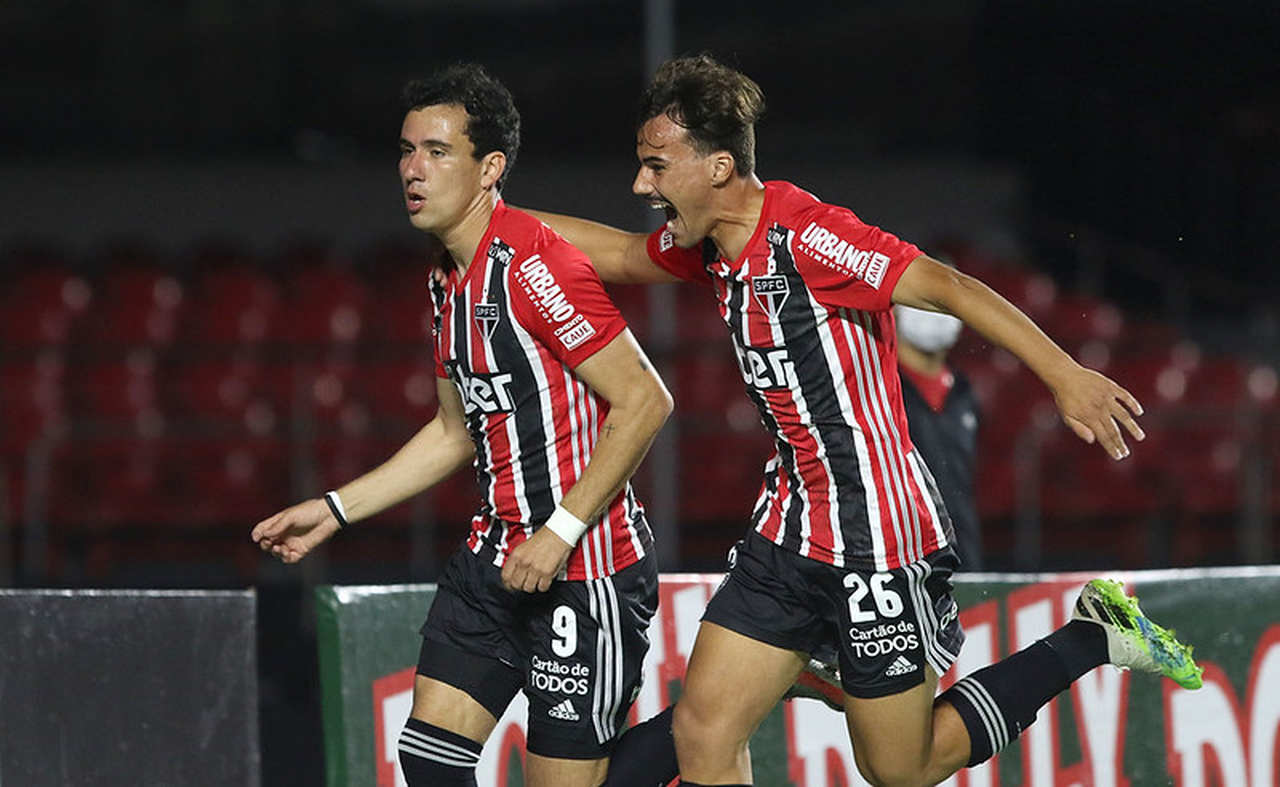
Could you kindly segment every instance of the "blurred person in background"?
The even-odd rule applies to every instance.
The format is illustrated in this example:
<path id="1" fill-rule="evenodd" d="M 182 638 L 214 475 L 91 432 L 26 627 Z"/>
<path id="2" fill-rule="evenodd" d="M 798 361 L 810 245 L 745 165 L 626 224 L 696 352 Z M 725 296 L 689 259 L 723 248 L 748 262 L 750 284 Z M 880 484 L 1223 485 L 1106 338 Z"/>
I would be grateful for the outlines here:
<path id="1" fill-rule="evenodd" d="M 1199 687 L 1201 676 L 1186 647 L 1144 616 L 1119 583 L 1093 580 L 1081 592 L 1072 621 L 1029 647 L 966 677 L 935 698 L 938 679 L 955 660 L 963 640 L 950 578 L 959 565 L 951 523 L 927 468 L 909 442 L 899 385 L 891 307 L 898 304 L 954 315 L 1025 362 L 1053 392 L 1061 415 L 1076 434 L 1119 460 L 1128 454 L 1123 432 L 1142 440 L 1139 403 L 1115 382 L 1078 364 L 1038 329 L 1026 315 L 982 283 L 932 259 L 915 247 L 784 181 L 763 182 L 755 175 L 755 123 L 763 111 L 763 93 L 748 77 L 703 55 L 663 63 L 642 95 L 635 142 L 640 165 L 632 191 L 666 216 L 665 226 L 652 233 L 631 233 L 579 218 L 536 213 L 589 255 L 604 281 L 624 283 L 691 281 L 710 288 L 733 341 L 747 391 L 776 442 L 753 514 L 753 531 L 730 552 L 730 572 L 708 604 L 689 661 L 683 692 L 673 710 L 636 727 L 622 740 L 610 766 L 608 784 L 662 785 L 676 774 L 663 768 L 673 740 L 684 785 L 742 785 L 752 781 L 748 740 L 817 651 L 837 649 L 847 727 L 860 773 L 873 784 L 934 784 L 957 770 L 986 761 L 1014 740 L 1046 703 L 1086 672 L 1104 663 L 1165 675 L 1188 687 Z"/>
<path id="2" fill-rule="evenodd" d="M 948 353 L 956 342 L 963 326 L 960 320 L 949 314 L 895 304 L 893 309 L 898 341 L 897 351 L 903 402 L 911 441 L 933 475 L 953 526 L 955 537 L 953 545 L 959 557 L 961 571 L 980 571 L 983 567 L 982 539 L 975 502 L 975 475 L 976 443 L 980 412 L 976 396 L 966 375 L 947 364 Z"/>
<path id="3" fill-rule="evenodd" d="M 449 560 L 424 626 L 411 714 L 399 736 L 399 761 L 410 786 L 473 785 L 482 745 L 519 689 L 529 700 L 527 778 L 533 787 L 596 786 L 604 779 L 608 758 L 639 685 L 648 625 L 657 605 L 657 575 L 650 527 L 628 481 L 671 410 L 671 397 L 606 294 L 588 259 L 539 221 L 504 204 L 499 192 L 517 157 L 520 119 L 507 89 L 477 65 L 458 65 L 405 87 L 399 170 L 410 223 L 442 244 L 444 276 L 429 280 L 439 407 L 437 415 L 388 461 L 340 488 L 286 509 L 254 526 L 251 538 L 286 563 L 296 562 L 348 524 L 373 515 L 429 488 L 473 461 L 483 498 L 466 539 Z"/>

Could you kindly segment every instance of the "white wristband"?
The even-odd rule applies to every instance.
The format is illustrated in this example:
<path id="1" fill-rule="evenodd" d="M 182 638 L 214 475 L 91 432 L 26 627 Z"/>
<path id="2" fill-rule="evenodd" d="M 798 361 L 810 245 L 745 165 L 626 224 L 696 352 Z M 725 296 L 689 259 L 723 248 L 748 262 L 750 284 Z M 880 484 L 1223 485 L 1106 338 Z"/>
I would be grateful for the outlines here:
<path id="1" fill-rule="evenodd" d="M 558 505 L 552 514 L 543 525 L 571 546 L 576 545 L 584 533 L 588 530 L 589 526 L 563 507 Z"/>
<path id="2" fill-rule="evenodd" d="M 329 491 L 323 496 L 340 526 L 344 528 L 348 525 L 345 509 L 337 491 Z"/>

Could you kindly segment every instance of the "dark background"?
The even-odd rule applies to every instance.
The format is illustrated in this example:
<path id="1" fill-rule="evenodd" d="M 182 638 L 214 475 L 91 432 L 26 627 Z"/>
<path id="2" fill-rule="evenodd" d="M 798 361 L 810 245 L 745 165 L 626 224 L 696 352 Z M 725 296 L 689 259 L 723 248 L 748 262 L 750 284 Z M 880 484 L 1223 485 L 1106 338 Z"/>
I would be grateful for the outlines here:
<path id="1" fill-rule="evenodd" d="M 832 180 L 823 195 L 941 255 L 1002 260 L 1028 276 L 1118 307 L 1128 320 L 1150 321 L 1188 341 L 1209 361 L 1225 358 L 1273 371 L 1280 362 L 1275 216 L 1280 206 L 1280 8 L 1275 2 L 873 2 L 801 5 L 741 0 L 674 4 L 674 52 L 709 51 L 760 82 L 769 108 L 758 130 L 758 170 L 765 178 Z M 176 2 L 46 0 L 5 4 L 0 10 L 0 281 L 7 309 L 23 301 L 31 272 L 48 265 L 98 284 L 140 260 L 191 283 L 207 250 L 229 248 L 275 278 L 341 254 L 364 276 L 378 243 L 412 251 L 421 243 L 404 225 L 393 179 L 401 83 L 455 60 L 481 61 L 511 88 L 523 115 L 523 143 L 508 198 L 638 227 L 647 217 L 627 194 L 634 168 L 633 104 L 647 76 L 643 4 L 568 0 Z M 407 546 L 403 535 L 356 536 L 303 568 L 284 569 L 243 553 L 252 517 L 228 517 L 199 537 L 219 547 L 194 556 L 182 544 L 131 557 L 168 524 L 129 510 L 92 534 L 27 536 L 30 508 L 10 505 L 4 576 L 13 585 L 258 586 L 265 783 L 319 784 L 322 765 L 309 590 L 318 581 L 425 581 L 462 531 L 454 521 Z M 1246 515 L 1231 506 L 1222 512 L 1144 512 L 1150 539 L 1183 546 L 1100 560 L 1116 567 L 1272 561 L 1271 539 L 1221 549 L 1204 528 L 1230 529 Z M 713 570 L 743 523 L 691 516 L 677 495 L 681 522 L 700 521 L 679 536 L 665 570 Z M 1015 504 L 991 502 L 985 518 L 992 568 L 1074 567 L 1089 560 L 1091 544 L 1078 544 L 1030 566 L 1018 562 Z M 10 497 L 27 501 L 33 440 L 6 443 Z M 1056 519 L 1048 509 L 1031 519 L 1049 531 L 1096 524 L 1102 540 L 1116 517 L 1103 510 Z M 299 478 L 296 462 L 277 496 L 255 503 L 261 515 L 321 489 Z M 93 431 L 73 414 L 54 442 L 75 453 Z M 988 449 L 980 459 L 993 479 L 1012 461 L 1008 449 Z M 0 361 L 17 364 L 39 351 L 4 340 Z M 77 498 L 79 485 L 44 490 L 51 501 Z M 981 367 L 988 351 L 971 340 L 961 348 Z M 1279 508 L 1250 513 L 1270 533 Z M 1265 480 L 1253 500 L 1276 501 L 1275 482 Z M 70 370 L 86 358 L 74 347 L 64 353 Z M 28 559 L 39 547 L 53 555 L 47 563 Z M 1176 452 L 1208 450 L 1183 441 Z M 386 435 L 392 447 L 409 433 Z"/>

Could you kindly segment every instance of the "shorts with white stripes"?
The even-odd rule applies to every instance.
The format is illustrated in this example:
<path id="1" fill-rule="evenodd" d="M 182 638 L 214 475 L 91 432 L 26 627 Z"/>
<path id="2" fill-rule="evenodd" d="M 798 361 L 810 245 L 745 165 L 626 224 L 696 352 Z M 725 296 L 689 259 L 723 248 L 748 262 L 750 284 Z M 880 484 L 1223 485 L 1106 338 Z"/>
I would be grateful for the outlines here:
<path id="1" fill-rule="evenodd" d="M 625 719 L 641 683 L 641 665 L 649 646 L 647 630 L 658 603 L 658 580 L 655 560 L 649 556 L 611 576 L 596 580 L 556 581 L 546 593 L 513 593 L 502 587 L 499 568 L 462 547 L 453 554 L 441 576 L 435 600 L 421 631 L 425 641 L 417 672 L 463 689 L 498 716 L 522 686 L 503 680 L 502 673 L 518 669 L 529 704 L 527 749 L 540 756 L 568 759 L 596 759 L 608 755 L 623 729 Z M 468 658 L 433 659 L 433 645 L 440 644 L 439 652 Z M 498 682 L 500 697 L 487 690 Z"/>
<path id="2" fill-rule="evenodd" d="M 933 552 L 921 560 L 887 572 L 841 568 L 798 555 L 753 532 L 730 551 L 730 571 L 706 609 L 703 619 L 775 647 L 800 651 L 827 662 L 838 660 L 843 690 L 853 697 L 874 698 L 902 692 L 924 682 L 926 663 L 941 676 L 956 659 L 964 639 L 950 579 L 959 562 L 951 547 Z"/>

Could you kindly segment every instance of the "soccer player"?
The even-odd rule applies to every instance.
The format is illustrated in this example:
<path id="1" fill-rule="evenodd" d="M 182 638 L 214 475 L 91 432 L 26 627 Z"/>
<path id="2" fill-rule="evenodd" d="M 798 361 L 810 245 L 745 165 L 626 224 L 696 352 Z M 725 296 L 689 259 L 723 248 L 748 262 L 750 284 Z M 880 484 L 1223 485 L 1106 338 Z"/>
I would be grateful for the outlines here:
<path id="1" fill-rule="evenodd" d="M 671 409 L 671 397 L 606 294 L 588 259 L 538 220 L 504 205 L 499 192 L 514 163 L 519 141 L 519 118 L 508 90 L 477 65 L 460 65 L 405 87 L 399 170 L 410 223 L 437 238 L 448 255 L 446 276 L 430 282 L 439 409 L 436 417 L 385 463 L 321 498 L 305 501 L 256 524 L 251 536 L 264 549 L 292 564 L 341 529 L 430 487 L 472 461 L 484 497 L 468 536 L 446 566 L 425 624 L 411 712 L 399 740 L 400 762 L 410 785 L 473 785 L 482 745 L 519 688 L 529 697 L 527 778 L 530 785 L 596 787 L 605 777 L 607 760 L 639 682 L 648 626 L 657 604 L 657 576 L 650 529 L 628 481 Z"/>
<path id="2" fill-rule="evenodd" d="M 1082 674 L 1105 662 L 1165 674 L 1185 686 L 1198 686 L 1201 678 L 1188 649 L 1146 618 L 1118 584 L 1095 580 L 1084 587 L 1072 621 L 1043 640 L 966 678 L 935 699 L 938 678 L 954 661 L 963 640 L 949 578 L 957 567 L 953 529 L 927 468 L 910 443 L 896 367 L 893 303 L 952 314 L 1022 359 L 1052 390 L 1063 419 L 1080 438 L 1098 442 L 1117 461 L 1129 454 L 1123 431 L 1140 440 L 1139 403 L 1115 382 L 1076 363 L 1012 305 L 977 280 L 934 261 L 919 249 L 784 181 L 761 182 L 754 173 L 754 124 L 763 109 L 763 94 L 752 80 L 705 55 L 669 61 L 659 69 L 642 97 L 636 144 L 640 166 L 632 190 L 666 215 L 666 225 L 650 235 L 626 232 L 585 220 L 537 213 L 589 256 L 604 280 L 633 283 L 684 280 L 710 287 L 735 347 L 746 387 L 776 441 L 752 515 L 753 531 L 730 553 L 730 572 L 706 609 L 689 663 L 683 693 L 674 709 L 624 736 L 610 769 L 608 784 L 656 784 L 675 775 L 658 769 L 671 720 L 683 784 L 747 784 L 752 779 L 747 741 L 817 649 L 837 648 L 847 724 L 859 770 L 872 784 L 926 785 L 993 756 L 1033 720 L 1038 709 Z"/>

